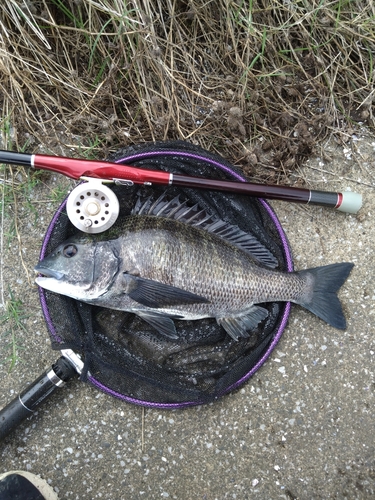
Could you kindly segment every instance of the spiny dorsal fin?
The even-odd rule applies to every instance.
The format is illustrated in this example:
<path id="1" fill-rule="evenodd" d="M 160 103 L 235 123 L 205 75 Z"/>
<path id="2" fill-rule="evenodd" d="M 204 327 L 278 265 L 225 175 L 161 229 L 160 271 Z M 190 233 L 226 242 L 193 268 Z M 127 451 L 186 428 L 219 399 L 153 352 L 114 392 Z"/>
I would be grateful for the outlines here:
<path id="1" fill-rule="evenodd" d="M 160 197 L 154 200 L 152 195 L 145 199 L 139 196 L 135 205 L 132 211 L 132 215 L 149 215 L 174 219 L 217 235 L 249 254 L 258 261 L 264 265 L 273 268 L 277 267 L 278 261 L 271 252 L 252 235 L 244 232 L 237 226 L 224 221 L 216 216 L 210 215 L 197 204 L 191 205 L 187 200 L 181 201 L 180 195 L 168 200 L 164 192 Z"/>

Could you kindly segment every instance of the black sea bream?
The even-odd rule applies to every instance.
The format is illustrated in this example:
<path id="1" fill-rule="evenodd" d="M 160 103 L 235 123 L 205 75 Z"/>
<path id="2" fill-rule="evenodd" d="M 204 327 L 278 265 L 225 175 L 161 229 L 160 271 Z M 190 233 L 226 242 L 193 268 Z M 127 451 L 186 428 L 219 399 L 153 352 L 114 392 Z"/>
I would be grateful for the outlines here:
<path id="1" fill-rule="evenodd" d="M 241 237 L 223 237 L 211 226 L 206 229 L 204 223 L 197 227 L 172 218 L 141 214 L 125 217 L 115 234 L 113 230 L 97 235 L 78 235 L 61 244 L 35 267 L 35 271 L 43 275 L 36 278 L 37 284 L 46 289 L 94 305 L 131 312 L 141 317 L 162 334 L 171 338 L 177 337 L 173 319 L 194 320 L 210 317 L 215 319 L 233 339 L 247 336 L 268 314 L 268 310 L 259 305 L 266 302 L 291 301 L 304 307 L 335 327 L 341 329 L 346 328 L 346 322 L 336 293 L 345 281 L 353 267 L 352 263 L 341 263 L 290 273 L 274 270 L 273 256 L 259 243 L 253 242 L 254 249 L 250 251 L 241 241 Z"/>

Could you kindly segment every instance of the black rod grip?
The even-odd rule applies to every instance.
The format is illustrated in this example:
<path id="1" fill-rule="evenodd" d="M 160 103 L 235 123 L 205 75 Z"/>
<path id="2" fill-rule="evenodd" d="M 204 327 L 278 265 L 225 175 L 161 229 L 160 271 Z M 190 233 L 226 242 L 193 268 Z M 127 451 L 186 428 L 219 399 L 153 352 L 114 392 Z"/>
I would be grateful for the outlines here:
<path id="1" fill-rule="evenodd" d="M 0 412 L 0 441 L 4 438 L 27 418 L 31 416 L 41 403 L 43 402 L 68 380 L 77 372 L 71 363 L 66 358 L 61 357 L 52 367 L 41 375 L 33 382 L 20 394 L 15 398 L 4 408 Z"/>
<path id="2" fill-rule="evenodd" d="M 32 166 L 32 156 L 31 154 L 15 152 L 8 151 L 4 150 L 0 150 L 0 163 L 8 164 L 13 165 Z"/>
<path id="3" fill-rule="evenodd" d="M 334 208 L 338 205 L 339 199 L 339 193 L 318 191 L 313 190 L 312 189 L 309 203 Z"/>

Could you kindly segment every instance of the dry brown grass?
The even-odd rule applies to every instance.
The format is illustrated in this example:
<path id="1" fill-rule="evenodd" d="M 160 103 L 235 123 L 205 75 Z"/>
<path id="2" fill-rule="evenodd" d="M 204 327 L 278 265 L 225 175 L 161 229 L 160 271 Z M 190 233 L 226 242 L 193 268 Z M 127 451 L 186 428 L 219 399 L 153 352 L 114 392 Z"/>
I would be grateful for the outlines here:
<path id="1" fill-rule="evenodd" d="M 41 146 L 57 153 L 69 146 L 75 154 L 82 154 L 82 148 L 96 146 L 96 154 L 101 157 L 121 145 L 152 140 L 181 139 L 193 141 L 212 151 L 216 151 L 243 167 L 244 171 L 256 179 L 285 182 L 290 172 L 310 155 L 317 143 L 331 133 L 349 134 L 354 122 L 362 122 L 373 128 L 375 33 L 375 8 L 372 0 L 320 2 L 316 0 L 293 1 L 193 0 L 128 1 L 122 0 L 52 0 L 46 1 L 8 0 L 0 5 L 0 79 L 3 98 L 1 107 L 3 123 L 10 123 L 14 131 L 14 147 L 20 148 L 29 140 L 29 150 Z"/>

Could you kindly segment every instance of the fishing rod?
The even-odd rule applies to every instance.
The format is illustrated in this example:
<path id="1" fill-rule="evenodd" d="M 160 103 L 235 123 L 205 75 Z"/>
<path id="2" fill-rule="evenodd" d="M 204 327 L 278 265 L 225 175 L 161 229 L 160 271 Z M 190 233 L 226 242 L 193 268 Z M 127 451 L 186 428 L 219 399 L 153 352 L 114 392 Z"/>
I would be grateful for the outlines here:
<path id="1" fill-rule="evenodd" d="M 0 150 L 0 163 L 22 166 L 52 171 L 77 180 L 89 181 L 76 187 L 72 192 L 67 202 L 67 212 L 69 217 L 74 225 L 85 232 L 94 233 L 103 231 L 111 226 L 117 218 L 119 209 L 117 198 L 113 192 L 102 183 L 114 183 L 118 185 L 130 186 L 134 184 L 176 186 L 232 192 L 262 198 L 286 201 L 297 203 L 318 205 L 336 209 L 343 212 L 355 214 L 362 206 L 362 196 L 354 192 L 329 192 L 286 186 L 261 184 L 239 181 L 233 181 L 196 177 L 156 170 L 145 169 L 120 163 L 121 159 L 116 163 L 104 161 L 71 158 L 67 157 L 22 153 Z M 176 152 L 176 155 L 184 157 L 184 152 Z"/>

